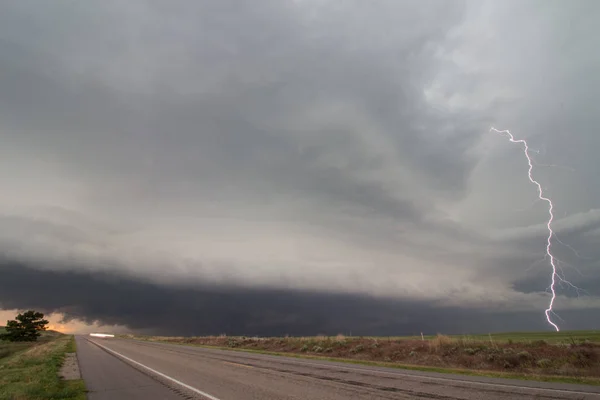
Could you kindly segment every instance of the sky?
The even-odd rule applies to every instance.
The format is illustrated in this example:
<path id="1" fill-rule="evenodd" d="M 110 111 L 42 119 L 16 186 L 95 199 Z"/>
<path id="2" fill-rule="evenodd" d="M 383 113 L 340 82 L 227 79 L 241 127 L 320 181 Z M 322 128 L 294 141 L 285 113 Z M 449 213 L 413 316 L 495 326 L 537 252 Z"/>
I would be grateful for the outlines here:
<path id="1" fill-rule="evenodd" d="M 47 312 L 57 329 L 80 332 L 97 329 L 163 334 L 371 334 L 453 333 L 550 329 L 543 312 L 549 302 L 550 266 L 544 258 L 548 210 L 527 178 L 527 163 L 521 147 L 489 128 L 507 129 L 532 147 L 534 174 L 554 203 L 556 239 L 553 246 L 563 276 L 580 289 L 564 284 L 558 286 L 554 320 L 564 329 L 592 329 L 600 314 L 600 174 L 599 54 L 600 3 L 594 0 L 396 1 L 263 0 L 259 1 L 107 1 L 91 3 L 19 1 L 0 4 L 0 311 L 2 320 L 28 307 Z"/>

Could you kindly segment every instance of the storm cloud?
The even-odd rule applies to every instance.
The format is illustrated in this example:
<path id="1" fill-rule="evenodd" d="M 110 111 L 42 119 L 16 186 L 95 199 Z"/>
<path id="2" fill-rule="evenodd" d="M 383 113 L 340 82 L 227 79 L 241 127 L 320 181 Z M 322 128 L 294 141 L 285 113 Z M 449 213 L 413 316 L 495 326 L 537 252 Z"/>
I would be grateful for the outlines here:
<path id="1" fill-rule="evenodd" d="M 600 88 L 597 28 L 600 5 L 593 0 L 570 3 L 555 1 L 433 1 L 332 2 L 319 0 L 242 2 L 221 0 L 200 2 L 108 1 L 92 4 L 14 2 L 0 5 L 0 252 L 3 260 L 2 279 L 20 294 L 3 289 L 0 308 L 36 307 L 64 313 L 69 318 L 123 324 L 133 329 L 167 329 L 172 317 L 165 310 L 175 308 L 204 315 L 211 331 L 311 333 L 349 329 L 353 326 L 336 307 L 351 303 L 367 317 L 367 310 L 383 308 L 365 332 L 409 330 L 411 322 L 394 322 L 392 309 L 436 318 L 429 330 L 457 330 L 453 322 L 478 317 L 484 329 L 496 327 L 490 315 L 503 315 L 504 326 L 529 327 L 527 315 L 541 315 L 548 301 L 549 265 L 544 258 L 547 210 L 526 177 L 527 165 L 520 147 L 489 131 L 491 125 L 527 139 L 535 153 L 535 174 L 555 203 L 557 241 L 553 244 L 565 277 L 584 291 L 562 284 L 556 306 L 566 325 L 575 326 L 600 309 L 600 249 L 600 186 L 594 183 L 600 170 L 597 104 Z M 50 290 L 42 297 L 24 282 L 43 278 L 58 288 L 67 281 L 69 290 Z M 98 303 L 85 303 L 82 293 L 98 299 L 111 290 L 116 303 L 103 309 Z M 162 305 L 156 300 L 137 301 L 120 310 L 117 302 L 136 297 L 150 299 L 154 293 L 172 305 Z M 284 306 L 262 306 L 280 297 L 291 299 L 288 318 Z M 180 332 L 196 332 L 200 325 L 179 326 Z M 312 311 L 320 303 L 332 305 Z"/>
<path id="2" fill-rule="evenodd" d="M 313 335 L 317 333 L 331 335 L 342 333 L 348 335 L 407 335 L 434 334 L 438 332 L 461 334 L 508 330 L 545 330 L 545 318 L 537 312 L 489 312 L 482 310 L 469 310 L 453 307 L 441 308 L 427 302 L 401 301 L 391 298 L 292 290 L 262 289 L 228 286 L 200 285 L 169 286 L 155 284 L 108 273 L 37 271 L 26 266 L 2 263 L 0 271 L 8 277 L 0 283 L 0 305 L 7 307 L 42 307 L 43 311 L 63 314 L 65 322 L 75 319 L 91 324 L 99 322 L 109 326 L 125 326 L 129 331 L 167 335 L 214 335 L 225 333 L 232 335 Z M 567 329 L 595 329 L 594 321 L 600 314 L 599 310 L 573 310 L 563 327 Z M 20 289 L 27 286 L 27 293 Z"/>

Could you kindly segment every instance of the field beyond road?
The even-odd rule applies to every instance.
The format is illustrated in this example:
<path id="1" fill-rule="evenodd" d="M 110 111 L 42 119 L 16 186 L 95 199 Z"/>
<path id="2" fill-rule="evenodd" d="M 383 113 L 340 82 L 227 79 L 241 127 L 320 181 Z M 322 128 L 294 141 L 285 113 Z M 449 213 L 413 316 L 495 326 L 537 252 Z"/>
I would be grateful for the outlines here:
<path id="1" fill-rule="evenodd" d="M 0 341 L 0 399 L 14 399 L 31 400 L 52 398 L 57 399 L 72 399 L 85 400 L 85 386 L 82 380 L 63 381 L 58 374 L 67 352 L 75 352 L 75 344 L 73 336 L 51 331 L 43 333 L 37 342 L 12 342 Z"/>
<path id="2" fill-rule="evenodd" d="M 401 368 L 491 376 L 600 385 L 600 331 L 578 331 L 555 333 L 510 333 L 462 336 L 374 337 L 321 336 L 309 337 L 249 337 L 241 336 L 171 337 L 126 335 L 127 338 L 150 341 L 212 347 L 272 354 L 281 354 L 312 358 L 316 357 L 350 362 Z"/>

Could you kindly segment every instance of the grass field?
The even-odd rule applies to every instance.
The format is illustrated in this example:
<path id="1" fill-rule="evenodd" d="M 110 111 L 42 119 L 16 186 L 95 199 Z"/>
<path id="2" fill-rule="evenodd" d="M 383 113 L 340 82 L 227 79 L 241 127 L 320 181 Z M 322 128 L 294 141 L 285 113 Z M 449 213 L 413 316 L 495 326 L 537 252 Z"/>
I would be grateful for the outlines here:
<path id="1" fill-rule="evenodd" d="M 0 361 L 3 359 L 21 351 L 26 350 L 33 346 L 48 342 L 62 335 L 60 333 L 53 331 L 44 331 L 42 335 L 37 342 L 16 342 L 0 341 Z M 5 331 L 4 327 L 0 327 L 0 333 L 3 333 Z"/>
<path id="2" fill-rule="evenodd" d="M 75 344 L 73 336 L 63 335 L 57 332 L 50 331 L 44 333 L 38 342 L 28 343 L 14 343 L 0 341 L 0 399 L 20 399 L 24 400 L 53 399 L 68 399 L 85 400 L 85 386 L 82 380 L 64 381 L 60 379 L 58 373 L 63 362 L 65 353 L 75 351 Z"/>
<path id="3" fill-rule="evenodd" d="M 491 340 L 503 343 L 513 342 L 518 343 L 538 341 L 542 340 L 552 344 L 565 343 L 563 344 L 589 342 L 600 343 L 600 330 L 589 330 L 585 331 L 566 331 L 556 332 L 552 331 L 544 332 L 515 332 L 497 333 L 472 335 L 468 334 L 462 335 L 448 335 L 456 339 L 464 339 L 483 342 Z M 405 339 L 410 340 L 421 340 L 421 335 L 416 336 L 404 336 L 392 337 L 392 339 L 399 340 Z M 438 335 L 426 335 L 423 339 L 428 340 L 435 339 Z"/>

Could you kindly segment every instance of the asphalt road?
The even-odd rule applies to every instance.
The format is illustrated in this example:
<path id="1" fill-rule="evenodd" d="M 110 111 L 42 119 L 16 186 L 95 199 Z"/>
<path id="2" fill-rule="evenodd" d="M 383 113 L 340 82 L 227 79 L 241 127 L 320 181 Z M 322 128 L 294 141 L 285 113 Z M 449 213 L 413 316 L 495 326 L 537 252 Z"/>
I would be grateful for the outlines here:
<path id="1" fill-rule="evenodd" d="M 76 337 L 77 345 L 77 356 L 82 377 L 85 381 L 88 392 L 88 398 L 94 400 L 123 400 L 128 399 L 137 400 L 150 399 L 181 400 L 181 396 L 150 376 L 135 369 L 99 347 L 87 341 L 85 337 Z"/>
<path id="2" fill-rule="evenodd" d="M 216 400 L 283 399 L 309 399 L 330 400 L 353 399 L 411 399 L 462 400 L 555 399 L 600 400 L 600 387 L 472 377 L 412 371 L 247 353 L 127 340 L 90 338 L 81 336 L 77 338 L 79 359 L 82 375 L 88 387 L 90 399 L 188 399 L 192 398 Z"/>

